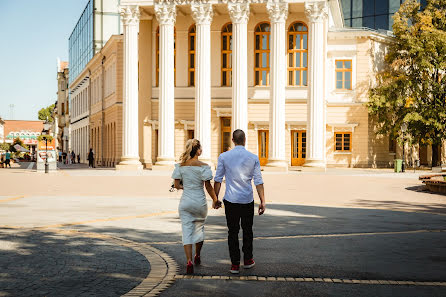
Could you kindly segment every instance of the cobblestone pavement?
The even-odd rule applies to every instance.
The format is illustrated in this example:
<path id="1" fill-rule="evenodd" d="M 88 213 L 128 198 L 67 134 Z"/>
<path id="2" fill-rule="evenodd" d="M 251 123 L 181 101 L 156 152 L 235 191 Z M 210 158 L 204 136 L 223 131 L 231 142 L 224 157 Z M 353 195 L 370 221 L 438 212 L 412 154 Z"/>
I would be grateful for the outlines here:
<path id="1" fill-rule="evenodd" d="M 121 296 L 137 286 L 150 273 L 150 265 L 144 256 L 130 248 L 118 245 L 99 239 L 75 235 L 69 235 L 33 230 L 0 229 L 0 296 Z"/>
<path id="2" fill-rule="evenodd" d="M 195 278 L 184 279 L 185 261 L 181 240 L 181 227 L 177 211 L 181 192 L 168 193 L 171 172 L 122 173 L 107 169 L 88 170 L 80 166 L 72 166 L 48 175 L 36 173 L 24 167 L 0 172 L 0 296 L 156 296 L 256 296 L 446 296 L 446 196 L 430 194 L 420 185 L 416 174 L 397 175 L 387 170 L 330 170 L 326 172 L 291 172 L 287 174 L 264 173 L 267 192 L 267 210 L 264 216 L 255 216 L 254 231 L 254 253 L 257 264 L 252 270 L 241 270 L 241 278 L 230 280 L 224 210 L 209 210 L 201 266 L 196 268 Z"/>

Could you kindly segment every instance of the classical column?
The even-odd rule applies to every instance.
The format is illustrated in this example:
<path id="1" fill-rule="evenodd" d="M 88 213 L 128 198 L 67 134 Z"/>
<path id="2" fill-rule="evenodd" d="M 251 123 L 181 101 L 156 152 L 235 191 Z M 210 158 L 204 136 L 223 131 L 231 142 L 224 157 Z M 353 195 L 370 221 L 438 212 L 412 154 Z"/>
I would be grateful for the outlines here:
<path id="1" fill-rule="evenodd" d="M 308 88 L 307 113 L 307 156 L 305 166 L 318 167 L 326 167 L 326 141 L 325 137 L 326 127 L 325 110 L 326 106 L 325 99 L 325 79 L 326 41 L 326 22 L 328 14 L 328 9 L 325 0 L 318 2 L 305 2 L 305 13 L 309 21 L 309 35 Z"/>
<path id="2" fill-rule="evenodd" d="M 138 6 L 125 6 L 121 8 L 121 18 L 124 30 L 124 69 L 123 92 L 123 146 L 121 160 L 115 169 L 125 169 L 136 170 L 143 169 L 139 159 L 138 126 L 138 36 L 139 18 L 140 14 Z"/>
<path id="3" fill-rule="evenodd" d="M 191 3 L 192 15 L 196 24 L 196 45 L 195 54 L 196 52 L 195 73 L 196 77 L 195 84 L 195 138 L 200 140 L 203 150 L 201 157 L 202 160 L 209 163 L 211 160 L 211 124 L 211 74 L 210 41 L 210 26 L 213 14 L 212 8 L 212 4 L 199 4 Z"/>
<path id="4" fill-rule="evenodd" d="M 248 85 L 247 76 L 247 24 L 249 16 L 249 2 L 241 0 L 234 0 L 228 3 L 228 9 L 230 17 L 232 21 L 232 93 L 232 130 L 241 129 L 248 135 L 248 122 L 247 83 Z"/>
<path id="5" fill-rule="evenodd" d="M 176 6 L 172 3 L 165 2 L 161 3 L 155 3 L 155 12 L 159 25 L 159 78 L 159 116 L 158 155 L 156 165 L 171 165 L 175 164 L 174 139 L 175 126 L 174 107 L 175 102 L 174 97 L 174 44 L 174 26 L 176 18 Z"/>
<path id="6" fill-rule="evenodd" d="M 269 126 L 269 143 L 268 162 L 267 166 L 288 168 L 288 164 L 285 157 L 285 105 L 286 67 L 286 53 L 285 22 L 288 15 L 288 3 L 280 2 L 267 2 L 267 8 L 271 22 L 270 57 L 270 103 Z"/>

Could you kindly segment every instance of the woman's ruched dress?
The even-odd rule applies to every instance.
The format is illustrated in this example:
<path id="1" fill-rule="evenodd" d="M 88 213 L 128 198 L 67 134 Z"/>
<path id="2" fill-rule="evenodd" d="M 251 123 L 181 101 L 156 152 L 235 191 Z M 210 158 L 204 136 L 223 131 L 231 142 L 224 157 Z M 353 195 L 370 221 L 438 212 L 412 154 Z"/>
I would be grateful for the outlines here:
<path id="1" fill-rule="evenodd" d="M 205 193 L 204 190 L 204 181 L 211 180 L 213 178 L 211 169 L 208 165 L 198 166 L 181 166 L 176 163 L 175 169 L 172 175 L 172 179 L 178 179 L 182 180 L 183 186 L 183 192 L 179 206 L 179 214 L 182 224 L 182 237 L 183 245 L 197 243 L 204 240 L 204 226 L 208 211 Z"/>

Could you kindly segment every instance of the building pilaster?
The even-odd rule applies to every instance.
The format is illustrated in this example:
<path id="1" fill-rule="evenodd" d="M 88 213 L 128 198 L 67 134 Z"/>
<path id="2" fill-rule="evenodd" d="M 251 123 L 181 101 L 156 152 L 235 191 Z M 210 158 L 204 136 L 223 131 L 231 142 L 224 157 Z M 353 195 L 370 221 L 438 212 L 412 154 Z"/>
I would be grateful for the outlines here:
<path id="1" fill-rule="evenodd" d="M 308 89 L 307 112 L 307 157 L 305 162 L 305 166 L 326 168 L 326 148 L 325 141 L 326 126 L 325 111 L 326 107 L 325 96 L 325 78 L 326 44 L 325 40 L 326 36 L 326 22 L 328 15 L 328 7 L 325 1 L 318 2 L 305 2 L 305 13 L 309 21 L 309 38 Z"/>
<path id="2" fill-rule="evenodd" d="M 270 58 L 270 102 L 269 125 L 269 144 L 268 161 L 267 166 L 281 168 L 287 170 L 288 166 L 285 156 L 285 106 L 286 68 L 286 51 L 285 24 L 288 14 L 288 3 L 280 2 L 268 2 L 267 5 L 268 14 L 271 21 Z"/>
<path id="3" fill-rule="evenodd" d="M 242 129 L 248 138 L 248 113 L 247 90 L 248 83 L 247 78 L 247 25 L 250 9 L 248 1 L 238 0 L 234 0 L 228 3 L 228 9 L 230 17 L 232 21 L 232 28 L 233 32 L 232 39 L 233 43 L 232 50 L 232 131 L 238 129 Z"/>
<path id="4" fill-rule="evenodd" d="M 116 166 L 116 170 L 141 170 L 143 167 L 139 160 L 138 119 L 138 32 L 140 12 L 138 6 L 128 6 L 121 7 L 121 20 L 123 24 L 124 32 L 124 62 L 123 101 L 123 146 L 121 159 L 120 163 Z"/>
<path id="5" fill-rule="evenodd" d="M 175 103 L 174 93 L 175 89 L 174 82 L 174 26 L 176 19 L 176 6 L 172 3 L 165 2 L 161 3 L 155 3 L 155 14 L 159 24 L 159 102 L 159 119 L 158 148 L 158 156 L 155 165 L 173 165 L 175 162 L 175 154 L 174 149 L 175 139 L 175 111 L 174 107 Z"/>
<path id="6" fill-rule="evenodd" d="M 208 163 L 211 161 L 211 76 L 211 59 L 210 54 L 211 50 L 210 45 L 211 40 L 210 35 L 210 26 L 213 15 L 212 4 L 201 4 L 191 3 L 192 15 L 196 24 L 196 54 L 195 73 L 196 77 L 195 88 L 195 136 L 201 143 L 203 150 L 203 152 L 200 159 Z"/>

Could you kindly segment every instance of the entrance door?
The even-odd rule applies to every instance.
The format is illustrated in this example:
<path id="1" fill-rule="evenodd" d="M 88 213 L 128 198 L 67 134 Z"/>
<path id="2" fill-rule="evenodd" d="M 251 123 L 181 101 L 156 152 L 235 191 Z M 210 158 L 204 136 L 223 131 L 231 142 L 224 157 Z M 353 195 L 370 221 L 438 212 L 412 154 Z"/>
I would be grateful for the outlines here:
<path id="1" fill-rule="evenodd" d="M 231 147 L 231 118 L 229 117 L 222 117 L 221 120 L 221 153 L 228 151 Z"/>
<path id="2" fill-rule="evenodd" d="M 258 133 L 258 149 L 259 149 L 258 153 L 260 164 L 262 166 L 267 164 L 268 158 L 269 135 L 269 130 L 259 130 Z"/>
<path id="3" fill-rule="evenodd" d="M 423 145 L 420 145 L 419 148 L 419 155 L 420 165 L 423 165 L 427 166 L 428 165 L 427 150 L 427 146 Z"/>
<path id="4" fill-rule="evenodd" d="M 291 137 L 292 147 L 291 165 L 294 166 L 301 166 L 305 163 L 306 153 L 306 131 L 292 131 Z"/>

